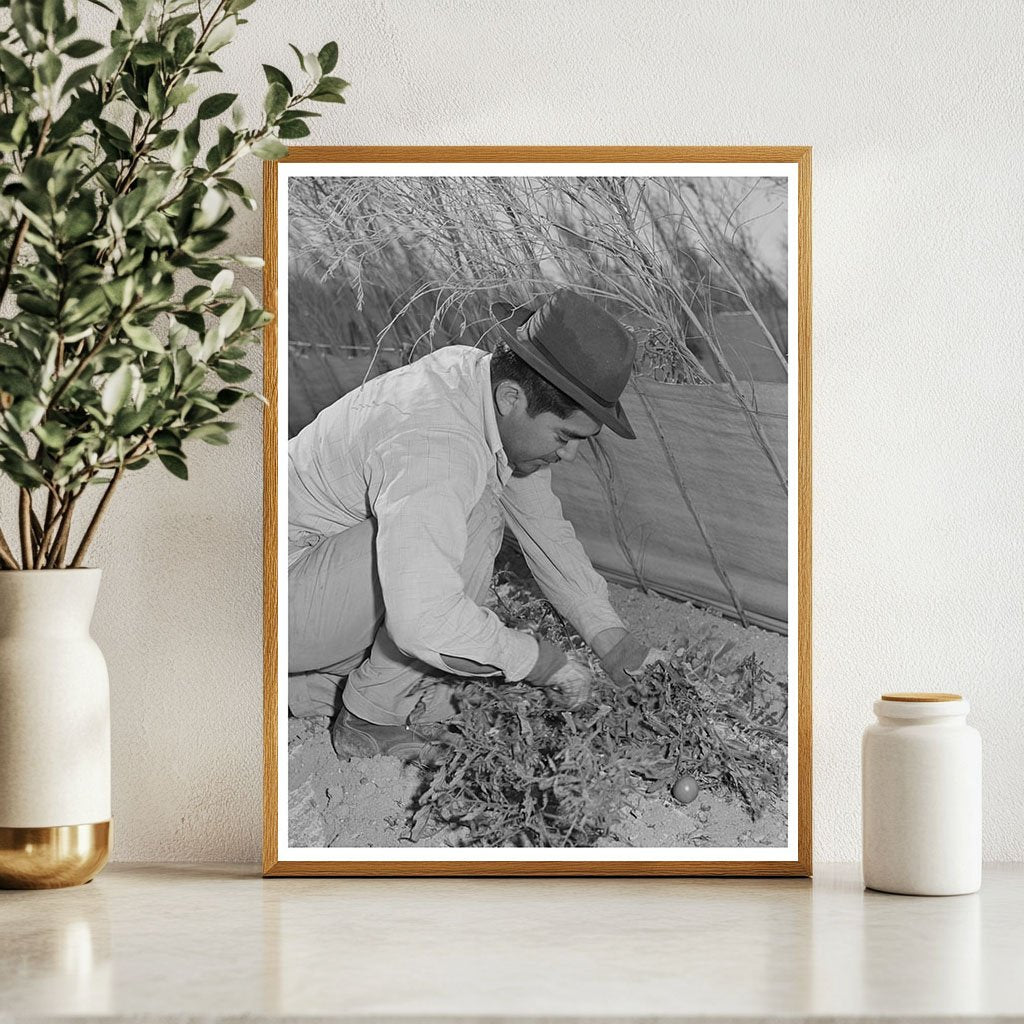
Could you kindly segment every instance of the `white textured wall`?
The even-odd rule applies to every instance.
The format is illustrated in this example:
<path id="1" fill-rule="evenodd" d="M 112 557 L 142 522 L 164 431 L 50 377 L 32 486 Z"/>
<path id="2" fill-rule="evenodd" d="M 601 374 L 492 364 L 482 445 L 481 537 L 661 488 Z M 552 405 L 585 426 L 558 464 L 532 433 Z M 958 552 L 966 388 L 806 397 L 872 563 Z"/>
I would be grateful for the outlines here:
<path id="1" fill-rule="evenodd" d="M 435 2 L 260 0 L 223 62 L 227 87 L 259 102 L 262 61 L 290 67 L 289 40 L 307 51 L 334 37 L 343 49 L 338 73 L 354 82 L 348 106 L 327 108 L 309 142 L 323 144 L 808 144 L 814 146 L 814 579 L 815 853 L 819 861 L 859 857 L 859 736 L 882 689 L 954 689 L 970 697 L 986 749 L 986 857 L 1023 859 L 1024 667 L 1021 505 L 1024 429 L 1020 400 L 1024 330 L 1021 100 L 1022 7 L 1017 3 L 747 3 L 602 0 Z M 257 859 L 260 839 L 261 692 L 260 425 L 255 405 L 231 448 L 198 450 L 187 486 L 155 469 L 129 481 L 94 557 L 107 570 L 95 632 L 109 659 L 113 685 L 115 856 L 120 859 Z M 258 252 L 261 226 L 256 215 L 239 219 L 236 250 Z"/>

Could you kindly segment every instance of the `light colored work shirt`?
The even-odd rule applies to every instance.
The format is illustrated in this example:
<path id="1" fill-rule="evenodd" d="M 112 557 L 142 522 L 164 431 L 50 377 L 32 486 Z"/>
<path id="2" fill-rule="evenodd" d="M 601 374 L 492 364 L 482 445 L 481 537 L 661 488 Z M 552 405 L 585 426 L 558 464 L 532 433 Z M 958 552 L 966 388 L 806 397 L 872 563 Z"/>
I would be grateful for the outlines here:
<path id="1" fill-rule="evenodd" d="M 466 595 L 462 571 L 470 517 L 493 512 L 494 553 L 501 541 L 502 515 L 517 537 L 533 574 L 547 597 L 589 644 L 601 630 L 624 625 L 609 603 L 606 581 L 594 570 L 550 486 L 550 469 L 515 478 L 501 444 L 490 385 L 490 354 L 465 346 L 449 346 L 372 380 L 324 410 L 288 444 L 288 514 L 290 551 L 296 551 L 316 537 L 334 535 L 372 517 L 377 520 L 377 567 L 385 604 L 387 629 L 400 650 L 449 673 L 444 654 L 498 667 L 510 681 L 524 678 L 537 659 L 537 643 L 529 634 L 505 627 L 495 614 Z"/>

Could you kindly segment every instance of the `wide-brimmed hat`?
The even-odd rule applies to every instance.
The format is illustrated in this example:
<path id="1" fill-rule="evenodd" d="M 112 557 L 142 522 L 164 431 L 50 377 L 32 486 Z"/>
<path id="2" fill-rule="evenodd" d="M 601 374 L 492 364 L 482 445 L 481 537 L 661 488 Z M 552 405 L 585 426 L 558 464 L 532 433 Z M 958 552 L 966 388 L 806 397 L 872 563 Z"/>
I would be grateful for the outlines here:
<path id="1" fill-rule="evenodd" d="M 503 329 L 508 347 L 544 378 L 580 405 L 583 410 L 622 437 L 632 439 L 636 436 L 619 401 L 629 379 L 636 347 L 635 340 L 618 321 L 590 300 L 572 291 L 563 289 L 554 293 L 537 309 L 497 301 L 490 306 L 491 314 Z"/>

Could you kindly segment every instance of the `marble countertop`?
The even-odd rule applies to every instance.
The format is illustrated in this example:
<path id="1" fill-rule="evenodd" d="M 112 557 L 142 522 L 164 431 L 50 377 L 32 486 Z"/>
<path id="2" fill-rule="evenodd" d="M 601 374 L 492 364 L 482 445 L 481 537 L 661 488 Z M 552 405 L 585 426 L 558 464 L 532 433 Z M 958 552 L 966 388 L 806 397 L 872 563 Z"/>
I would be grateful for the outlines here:
<path id="1" fill-rule="evenodd" d="M 943 898 L 899 897 L 862 890 L 858 865 L 825 865 L 809 880 L 681 879 L 262 879 L 251 865 L 111 865 L 92 883 L 78 889 L 0 893 L 0 1022 L 79 1015 L 160 1020 L 311 1017 L 374 1020 L 536 1019 L 694 1020 L 764 1017 L 808 1020 L 831 1017 L 861 1018 L 1024 1017 L 1024 865 L 989 864 L 980 894 Z"/>

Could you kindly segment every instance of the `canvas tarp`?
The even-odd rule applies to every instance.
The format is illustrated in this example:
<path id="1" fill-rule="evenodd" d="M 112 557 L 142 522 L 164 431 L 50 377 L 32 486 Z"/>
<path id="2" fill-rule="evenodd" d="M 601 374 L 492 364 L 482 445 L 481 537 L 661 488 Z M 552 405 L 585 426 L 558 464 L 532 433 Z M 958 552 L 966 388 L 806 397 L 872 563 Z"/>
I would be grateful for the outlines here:
<path id="1" fill-rule="evenodd" d="M 728 385 L 682 385 L 640 380 L 645 402 L 630 387 L 622 399 L 638 439 L 629 441 L 602 430 L 599 451 L 583 445 L 576 462 L 559 466 L 552 479 L 563 508 L 595 566 L 611 579 L 635 585 L 639 582 L 660 593 L 718 607 L 732 615 L 741 606 L 748 620 L 784 632 L 787 624 L 787 501 L 785 489 L 763 446 L 768 444 L 783 475 L 787 472 L 787 386 L 780 383 L 740 383 L 741 394 L 762 430 L 758 440 L 747 415 Z M 362 383 L 370 359 L 334 357 L 310 351 L 289 357 L 289 437 L 337 398 Z"/>

